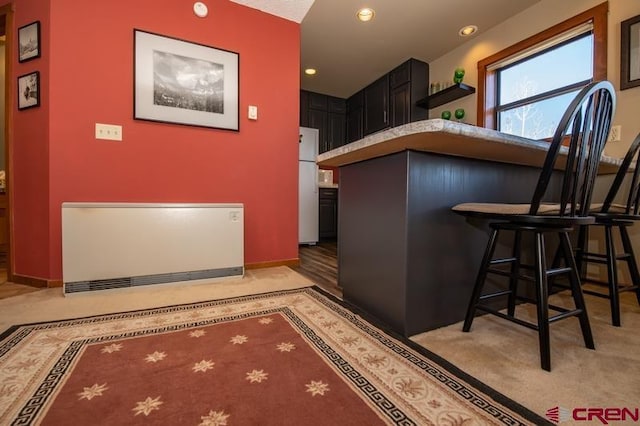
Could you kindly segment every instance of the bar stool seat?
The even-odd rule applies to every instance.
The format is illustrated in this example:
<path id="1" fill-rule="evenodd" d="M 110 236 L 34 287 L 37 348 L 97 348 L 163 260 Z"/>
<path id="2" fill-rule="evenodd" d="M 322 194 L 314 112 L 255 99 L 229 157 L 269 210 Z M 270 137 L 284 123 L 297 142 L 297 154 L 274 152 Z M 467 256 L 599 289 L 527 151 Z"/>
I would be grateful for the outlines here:
<path id="1" fill-rule="evenodd" d="M 551 371 L 549 324 L 562 319 L 577 316 L 586 348 L 595 349 L 579 276 L 569 235 L 575 228 L 586 228 L 595 222 L 595 218 L 589 215 L 590 202 L 598 166 L 610 127 L 615 108 L 615 92 L 611 83 L 604 81 L 590 84 L 581 90 L 566 110 L 551 141 L 539 179 L 529 204 L 464 203 L 451 207 L 453 211 L 464 216 L 490 220 L 490 235 L 468 306 L 462 331 L 469 332 L 476 313 L 480 310 L 537 331 L 539 340 L 541 368 Z M 549 304 L 549 285 L 553 278 L 562 275 L 568 277 L 575 307 L 569 308 Z M 555 235 L 558 239 L 558 254 L 564 262 L 564 266 L 548 265 L 546 254 L 546 235 Z M 537 322 L 533 323 L 516 317 L 516 301 L 526 301 L 536 305 Z M 506 257 L 494 257 L 499 237 L 506 232 L 514 236 L 510 255 Z M 489 274 L 507 278 L 509 288 L 490 291 L 487 295 L 484 290 Z M 554 203 L 542 200 L 557 197 L 556 192 L 547 194 L 554 171 L 562 176 L 559 191 L 559 202 Z M 518 287 L 521 282 L 533 283 L 533 298 L 518 293 Z M 532 261 L 528 261 L 523 240 L 529 234 L 533 236 Z M 506 313 L 496 307 L 496 303 L 489 303 L 493 298 L 507 298 Z M 568 140 L 569 145 L 564 149 L 562 143 Z M 550 316 L 550 310 L 557 311 L 555 315 Z"/>

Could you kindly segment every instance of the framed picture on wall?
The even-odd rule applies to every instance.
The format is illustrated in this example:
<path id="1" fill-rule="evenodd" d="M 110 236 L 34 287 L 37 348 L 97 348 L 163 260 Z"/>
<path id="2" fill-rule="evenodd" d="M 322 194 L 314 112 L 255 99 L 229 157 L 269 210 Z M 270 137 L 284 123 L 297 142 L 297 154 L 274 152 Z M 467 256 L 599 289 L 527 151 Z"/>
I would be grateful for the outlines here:
<path id="1" fill-rule="evenodd" d="M 634 87 L 640 86 L 640 15 L 634 17 L 621 22 L 621 38 L 620 89 L 622 90 Z"/>
<path id="2" fill-rule="evenodd" d="M 34 107 L 39 106 L 40 102 L 39 92 L 40 94 L 39 83 L 39 72 L 35 71 L 18 77 L 18 109 L 21 110 Z"/>
<path id="3" fill-rule="evenodd" d="M 40 47 L 40 24 L 39 20 L 18 28 L 18 45 L 19 62 L 23 62 L 40 57 L 41 50 Z"/>
<path id="4" fill-rule="evenodd" d="M 134 29 L 134 118 L 136 119 L 239 131 L 239 57 L 238 53 Z"/>

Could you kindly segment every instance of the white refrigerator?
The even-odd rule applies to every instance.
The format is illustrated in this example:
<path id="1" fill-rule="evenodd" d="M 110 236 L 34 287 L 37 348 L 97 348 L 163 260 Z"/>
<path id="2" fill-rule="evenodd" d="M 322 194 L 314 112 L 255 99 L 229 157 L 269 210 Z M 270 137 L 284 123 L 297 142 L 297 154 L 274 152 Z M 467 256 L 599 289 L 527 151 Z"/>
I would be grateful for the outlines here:
<path id="1" fill-rule="evenodd" d="M 299 141 L 299 234 L 299 244 L 316 244 L 318 240 L 319 226 L 318 168 L 316 164 L 316 158 L 318 154 L 319 135 L 319 131 L 316 129 L 301 127 Z"/>

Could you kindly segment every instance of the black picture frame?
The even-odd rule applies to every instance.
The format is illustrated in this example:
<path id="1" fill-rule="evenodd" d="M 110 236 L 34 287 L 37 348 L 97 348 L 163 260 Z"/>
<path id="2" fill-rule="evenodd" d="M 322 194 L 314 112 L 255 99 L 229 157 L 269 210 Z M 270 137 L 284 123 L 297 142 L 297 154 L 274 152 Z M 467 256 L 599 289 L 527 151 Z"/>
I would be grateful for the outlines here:
<path id="1" fill-rule="evenodd" d="M 236 131 L 239 131 L 239 53 L 144 31 L 134 28 L 134 119 Z"/>
<path id="2" fill-rule="evenodd" d="M 18 56 L 19 62 L 24 62 L 38 58 L 41 56 L 41 40 L 40 21 L 35 21 L 31 23 L 18 28 Z"/>
<path id="3" fill-rule="evenodd" d="M 640 15 L 621 21 L 621 36 L 620 69 L 620 89 L 623 90 L 635 87 L 640 86 Z"/>
<path id="4" fill-rule="evenodd" d="M 30 73 L 22 75 L 17 78 L 18 84 L 18 109 L 22 110 L 39 106 L 40 104 L 40 75 L 38 70 Z"/>

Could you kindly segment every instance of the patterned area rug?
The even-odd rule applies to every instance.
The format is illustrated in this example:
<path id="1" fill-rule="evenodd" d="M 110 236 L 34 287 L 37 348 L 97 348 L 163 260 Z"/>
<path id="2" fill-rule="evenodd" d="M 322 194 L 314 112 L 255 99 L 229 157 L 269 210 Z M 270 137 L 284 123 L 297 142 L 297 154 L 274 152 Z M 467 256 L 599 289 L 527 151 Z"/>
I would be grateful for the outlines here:
<path id="1" fill-rule="evenodd" d="M 549 422 L 492 390 L 406 339 L 386 333 L 338 300 L 314 287 L 207 302 L 13 327 L 0 336 L 0 424 L 87 425 L 330 425 L 339 424 L 362 425 L 390 424 L 419 425 L 544 424 Z"/>

